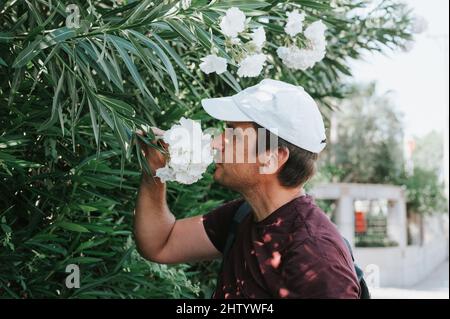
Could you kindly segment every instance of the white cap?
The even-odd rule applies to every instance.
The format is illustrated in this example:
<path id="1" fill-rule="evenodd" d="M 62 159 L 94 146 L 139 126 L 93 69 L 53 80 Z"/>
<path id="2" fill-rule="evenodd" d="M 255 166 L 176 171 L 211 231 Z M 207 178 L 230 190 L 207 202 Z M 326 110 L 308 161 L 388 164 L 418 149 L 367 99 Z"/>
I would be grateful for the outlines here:
<path id="1" fill-rule="evenodd" d="M 234 122 L 254 122 L 274 133 L 273 130 L 277 130 L 276 135 L 289 142 L 301 148 L 314 153 L 319 153 L 326 145 L 325 141 L 326 137 L 323 119 L 317 105 L 310 95 L 301 87 L 275 80 L 265 79 L 258 84 L 243 90 L 235 95 L 228 97 L 205 99 L 202 100 L 202 105 L 206 112 L 213 117 L 220 120 Z"/>

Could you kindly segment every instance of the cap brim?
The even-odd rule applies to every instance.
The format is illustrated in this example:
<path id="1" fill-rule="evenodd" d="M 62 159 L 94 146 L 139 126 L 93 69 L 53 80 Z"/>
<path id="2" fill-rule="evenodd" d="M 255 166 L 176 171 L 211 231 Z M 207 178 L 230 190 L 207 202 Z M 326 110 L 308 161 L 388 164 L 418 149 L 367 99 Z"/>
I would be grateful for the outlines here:
<path id="1" fill-rule="evenodd" d="M 244 122 L 253 121 L 241 111 L 231 97 L 224 97 L 222 98 L 202 99 L 201 103 L 205 111 L 211 116 L 219 120 L 226 121 Z"/>

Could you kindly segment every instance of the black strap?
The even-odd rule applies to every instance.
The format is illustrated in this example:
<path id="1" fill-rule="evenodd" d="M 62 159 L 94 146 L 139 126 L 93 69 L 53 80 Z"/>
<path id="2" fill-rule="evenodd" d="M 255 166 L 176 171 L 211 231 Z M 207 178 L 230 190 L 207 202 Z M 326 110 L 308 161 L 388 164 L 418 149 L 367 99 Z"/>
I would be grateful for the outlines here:
<path id="1" fill-rule="evenodd" d="M 220 277 L 224 267 L 224 263 L 228 256 L 230 250 L 234 242 L 236 235 L 238 227 L 241 222 L 251 211 L 251 207 L 248 202 L 244 201 L 235 213 L 233 218 L 229 226 L 229 230 L 228 234 L 223 251 L 223 257 L 220 268 L 219 275 L 217 279 L 216 291 L 219 285 L 220 281 Z"/>
<path id="2" fill-rule="evenodd" d="M 237 229 L 242 220 L 249 214 L 251 210 L 251 206 L 245 201 L 239 208 L 236 212 L 234 216 L 230 226 L 229 231 L 223 252 L 223 259 L 224 261 L 227 257 L 236 237 Z"/>
<path id="3" fill-rule="evenodd" d="M 363 299 L 369 299 L 371 298 L 369 290 L 364 278 L 364 273 L 362 269 L 358 266 L 356 265 L 352 249 L 350 244 L 346 238 L 342 237 L 349 251 L 351 256 L 354 263 L 355 270 L 361 289 L 361 294 L 360 298 Z"/>

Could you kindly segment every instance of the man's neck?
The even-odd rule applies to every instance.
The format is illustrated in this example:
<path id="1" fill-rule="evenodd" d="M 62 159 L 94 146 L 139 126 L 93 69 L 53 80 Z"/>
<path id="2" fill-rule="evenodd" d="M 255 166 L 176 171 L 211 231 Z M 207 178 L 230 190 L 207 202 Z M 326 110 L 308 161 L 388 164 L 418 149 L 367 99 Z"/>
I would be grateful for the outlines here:
<path id="1" fill-rule="evenodd" d="M 259 187 L 248 189 L 241 193 L 245 199 L 250 205 L 252 207 L 255 220 L 260 221 L 264 219 L 280 207 L 294 199 L 305 194 L 304 189 L 302 188 L 287 188 L 277 185 L 264 185 Z"/>

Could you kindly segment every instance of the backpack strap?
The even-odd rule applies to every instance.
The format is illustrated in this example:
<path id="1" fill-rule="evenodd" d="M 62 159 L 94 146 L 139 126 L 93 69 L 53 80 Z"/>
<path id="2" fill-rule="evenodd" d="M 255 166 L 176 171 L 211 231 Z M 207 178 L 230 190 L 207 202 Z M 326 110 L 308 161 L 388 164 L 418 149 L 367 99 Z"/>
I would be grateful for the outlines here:
<path id="1" fill-rule="evenodd" d="M 251 212 L 251 207 L 248 202 L 244 201 L 235 213 L 233 218 L 229 226 L 228 236 L 227 237 L 223 251 L 223 257 L 220 268 L 216 288 L 213 293 L 217 290 L 219 284 L 220 276 L 223 270 L 225 261 L 227 258 L 230 250 L 234 242 L 239 224 L 240 224 L 245 217 Z"/>
<path id="2" fill-rule="evenodd" d="M 371 298 L 369 290 L 364 278 L 364 273 L 362 269 L 358 266 L 356 265 L 351 246 L 347 239 L 343 237 L 342 237 L 349 251 L 353 261 L 358 281 L 360 285 L 361 290 L 361 294 L 360 299 L 369 299 Z"/>
<path id="3" fill-rule="evenodd" d="M 354 263 L 355 267 L 355 271 L 357 275 L 359 282 L 362 279 L 364 274 L 361 268 L 360 268 Z M 349 242 L 346 238 L 342 237 L 349 251 L 353 262 L 356 262 L 355 261 L 353 253 L 351 246 Z"/>
<path id="4" fill-rule="evenodd" d="M 251 210 L 251 206 L 245 201 L 238 209 L 236 212 L 230 225 L 228 234 L 223 253 L 223 259 L 222 263 L 228 256 L 230 250 L 234 242 L 236 235 L 238 227 L 242 220 L 249 214 Z"/>

